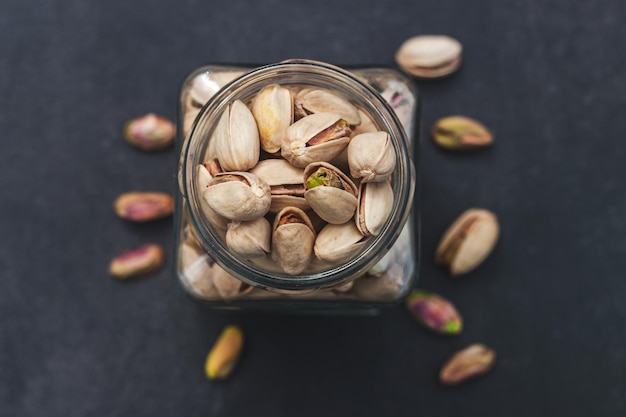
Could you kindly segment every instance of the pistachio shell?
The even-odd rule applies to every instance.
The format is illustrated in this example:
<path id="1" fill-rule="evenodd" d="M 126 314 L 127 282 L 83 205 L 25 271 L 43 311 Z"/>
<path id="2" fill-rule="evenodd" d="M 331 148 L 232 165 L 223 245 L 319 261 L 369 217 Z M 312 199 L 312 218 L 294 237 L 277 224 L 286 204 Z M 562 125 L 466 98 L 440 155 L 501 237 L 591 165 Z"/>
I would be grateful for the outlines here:
<path id="1" fill-rule="evenodd" d="M 226 243 L 229 249 L 235 254 L 245 259 L 249 259 L 263 257 L 270 252 L 270 243 L 271 227 L 267 219 L 260 217 L 257 219 L 246 222 L 232 222 L 228 224 L 228 229 L 226 233 Z"/>
<path id="2" fill-rule="evenodd" d="M 447 36 L 428 35 L 412 37 L 405 41 L 398 50 L 395 56 L 397 64 L 406 72 L 417 77 L 426 78 L 435 78 L 447 75 L 455 71 L 460 66 L 461 60 L 462 46 L 457 40 Z"/>
<path id="3" fill-rule="evenodd" d="M 376 182 L 369 183 L 365 182 L 361 182 L 359 186 L 359 191 L 358 204 L 355 219 L 356 226 L 363 235 L 368 236 L 372 235 L 377 236 L 380 232 L 393 208 L 394 199 L 393 190 L 390 181 Z"/>
<path id="4" fill-rule="evenodd" d="M 357 189 L 352 180 L 337 168 L 330 164 L 325 162 L 310 163 L 304 170 L 304 178 L 305 184 L 308 177 L 320 168 L 324 168 L 334 173 L 340 179 L 344 189 L 328 186 L 319 185 L 313 188 L 308 188 L 304 195 L 306 200 L 314 211 L 324 220 L 332 224 L 339 224 L 347 222 L 353 217 L 357 204 Z"/>
<path id="5" fill-rule="evenodd" d="M 366 244 L 366 238 L 359 232 L 354 223 L 348 222 L 343 224 L 330 224 L 324 227 L 315 241 L 314 250 L 315 256 L 319 259 L 337 265 L 350 260 L 359 252 L 363 249 Z"/>
<path id="6" fill-rule="evenodd" d="M 303 177 L 303 169 L 295 167 L 283 159 L 268 159 L 259 162 L 250 172 L 256 175 L 270 185 L 272 197 L 269 212 L 276 213 L 288 206 L 294 206 L 304 210 L 311 209 L 308 203 L 303 196 L 304 191 L 302 179 Z M 298 190 L 291 191 L 287 188 L 292 188 L 297 185 Z"/>
<path id="7" fill-rule="evenodd" d="M 355 178 L 362 178 L 363 182 L 383 181 L 390 177 L 395 168 L 396 158 L 396 154 L 388 132 L 379 131 L 377 132 L 364 133 L 357 136 L 353 137 L 348 146 L 348 160 L 351 176 Z"/>
<path id="8" fill-rule="evenodd" d="M 495 361 L 496 355 L 495 351 L 481 344 L 474 344 L 456 353 L 445 363 L 440 372 L 440 380 L 443 385 L 456 385 L 469 379 L 483 374 L 487 372 L 492 368 Z"/>
<path id="9" fill-rule="evenodd" d="M 341 137 L 338 137 L 319 144 L 311 145 L 306 144 L 313 138 L 329 129 L 332 131 L 333 126 L 341 123 L 341 117 L 335 114 L 323 112 L 310 115 L 303 118 L 294 123 L 287 129 L 285 139 L 281 145 L 281 155 L 293 165 L 302 168 L 313 162 L 324 161 L 328 161 L 340 154 L 350 141 L 349 135 L 351 131 L 348 127 L 340 128 L 332 132 Z"/>
<path id="10" fill-rule="evenodd" d="M 460 216 L 446 231 L 439 244 L 435 258 L 435 262 L 447 266 L 452 275 L 458 275 L 466 273 L 477 267 L 492 251 L 497 241 L 499 233 L 499 225 L 495 214 L 487 210 L 481 209 L 469 209 Z"/>
<path id="11" fill-rule="evenodd" d="M 304 271 L 311 261 L 315 236 L 313 227 L 307 215 L 300 209 L 293 207 L 286 207 L 277 214 L 273 225 L 272 244 L 272 258 L 287 274 L 296 275 Z M 284 222 L 288 216 L 294 216 L 297 222 Z"/>
<path id="12" fill-rule="evenodd" d="M 227 272 L 216 264 L 212 271 L 214 285 L 219 295 L 224 299 L 234 298 L 245 294 L 251 291 L 252 287 L 248 284 L 243 282 Z"/>
<path id="13" fill-rule="evenodd" d="M 201 200 L 200 206 L 204 215 L 211 224 L 217 229 L 221 231 L 226 231 L 227 227 L 228 219 L 220 215 L 212 209 L 204 199 Z M 204 165 L 197 165 L 197 186 L 201 195 L 206 190 L 213 177 Z"/>
<path id="14" fill-rule="evenodd" d="M 221 117 L 215 132 L 215 150 L 220 163 L 224 170 L 229 171 L 245 171 L 255 166 L 259 160 L 260 150 L 260 146 L 258 130 L 255 120 L 251 112 L 245 104 L 238 99 L 228 106 Z"/>
<path id="15" fill-rule="evenodd" d="M 356 107 L 348 100 L 342 96 L 330 90 L 319 88 L 304 88 L 297 93 L 295 98 L 294 103 L 300 114 L 305 115 L 324 112 L 330 112 L 338 115 L 347 121 L 350 125 L 355 126 L 361 123 L 360 115 Z"/>
<path id="16" fill-rule="evenodd" d="M 375 124 L 367 113 L 359 109 L 358 111 L 361 122 L 352 132 L 352 137 L 356 136 L 363 133 L 375 132 L 380 130 Z"/>
<path id="17" fill-rule="evenodd" d="M 291 94 L 289 90 L 276 84 L 272 84 L 263 88 L 256 96 L 253 102 L 252 111 L 258 127 L 261 146 L 267 153 L 274 153 L 280 150 L 281 143 L 284 138 L 286 130 L 293 121 L 293 106 Z"/>
<path id="18" fill-rule="evenodd" d="M 270 186 L 253 174 L 246 172 L 228 172 L 219 174 L 210 181 L 208 186 L 203 192 L 203 198 L 211 208 L 220 215 L 234 221 L 246 221 L 253 220 L 264 215 L 268 212 L 271 201 Z"/>
<path id="19" fill-rule="evenodd" d="M 201 107 L 222 87 L 217 82 L 213 80 L 208 72 L 204 72 L 195 76 L 192 80 L 189 87 L 189 96 L 194 106 Z"/>
<path id="20" fill-rule="evenodd" d="M 195 243 L 185 241 L 180 247 L 180 253 L 182 269 L 181 273 L 182 277 L 194 295 L 207 299 L 215 299 L 220 297 L 213 283 L 213 269 L 217 264 Z"/>

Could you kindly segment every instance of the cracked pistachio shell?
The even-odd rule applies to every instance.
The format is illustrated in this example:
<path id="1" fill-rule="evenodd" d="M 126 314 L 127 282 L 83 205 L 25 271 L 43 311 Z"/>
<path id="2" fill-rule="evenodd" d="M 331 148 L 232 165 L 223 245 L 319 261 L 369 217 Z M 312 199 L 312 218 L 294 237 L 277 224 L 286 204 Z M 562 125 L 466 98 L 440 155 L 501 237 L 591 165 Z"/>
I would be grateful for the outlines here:
<path id="1" fill-rule="evenodd" d="M 461 63 L 462 46 L 457 40 L 447 36 L 435 35 L 424 35 L 410 38 L 403 43 L 396 53 L 395 58 L 398 65 L 407 73 L 420 78 L 438 78 L 449 74 L 457 70 Z"/>
<path id="2" fill-rule="evenodd" d="M 380 130 L 375 124 L 367 113 L 359 109 L 358 111 L 361 121 L 361 122 L 352 132 L 352 137 L 356 136 L 363 133 L 375 132 Z"/>
<path id="3" fill-rule="evenodd" d="M 279 151 L 287 129 L 293 121 L 293 102 L 291 93 L 288 89 L 276 84 L 272 84 L 265 87 L 258 93 L 254 99 L 252 107 L 252 113 L 256 121 L 258 127 L 261 147 L 268 153 L 274 153 Z"/>
<path id="4" fill-rule="evenodd" d="M 312 225 L 306 213 L 299 209 L 294 207 L 286 207 L 276 215 L 273 226 L 272 241 L 272 258 L 276 264 L 280 266 L 286 274 L 297 275 L 304 271 L 311 261 L 315 239 L 315 233 Z"/>
<path id="5" fill-rule="evenodd" d="M 212 209 L 204 199 L 201 199 L 200 205 L 203 213 L 207 219 L 213 226 L 222 231 L 226 231 L 227 227 L 228 219 L 220 215 Z M 200 163 L 197 167 L 197 186 L 201 195 L 206 190 L 213 177 L 205 166 Z"/>
<path id="6" fill-rule="evenodd" d="M 225 171 L 245 171 L 255 166 L 259 160 L 260 150 L 260 144 L 258 130 L 256 122 L 251 112 L 245 104 L 239 100 L 237 100 L 229 104 L 227 108 L 222 115 L 216 128 L 215 137 L 215 151 L 220 164 Z"/>
<path id="7" fill-rule="evenodd" d="M 270 186 L 253 174 L 246 172 L 225 172 L 216 175 L 208 184 L 202 195 L 207 204 L 218 214 L 231 220 L 238 221 L 249 221 L 265 215 L 269 209 L 271 201 Z"/>
<path id="8" fill-rule="evenodd" d="M 492 368 L 496 358 L 495 351 L 481 344 L 473 344 L 456 353 L 445 363 L 440 372 L 440 382 L 445 385 L 456 385 L 469 379 L 486 373 Z"/>
<path id="9" fill-rule="evenodd" d="M 497 241 L 499 233 L 499 225 L 495 214 L 487 210 L 481 209 L 469 209 L 460 216 L 447 230 L 440 241 L 435 257 L 435 262 L 447 266 L 452 276 L 464 274 L 476 268 L 492 251 Z"/>
<path id="10" fill-rule="evenodd" d="M 213 271 L 217 265 L 212 258 L 201 249 L 196 242 L 186 241 L 180 246 L 180 255 L 182 267 L 182 276 L 193 294 L 206 299 L 218 299 L 219 295 L 213 281 Z"/>
<path id="11" fill-rule="evenodd" d="M 432 128 L 432 136 L 436 144 L 443 148 L 450 150 L 472 150 L 488 146 L 493 143 L 493 135 L 483 124 L 473 119 L 462 116 L 447 116 L 436 121 Z"/>
<path id="12" fill-rule="evenodd" d="M 350 141 L 350 136 L 351 131 L 346 125 L 344 128 L 338 127 L 335 131 L 332 127 L 341 125 L 341 117 L 333 113 L 322 112 L 314 114 L 304 117 L 293 124 L 287 129 L 285 138 L 281 145 L 281 155 L 293 165 L 297 167 L 303 168 L 310 163 L 321 161 L 328 161 L 340 154 Z M 333 139 L 318 144 L 312 145 L 306 144 L 312 139 L 320 134 L 324 134 L 326 131 Z"/>
<path id="13" fill-rule="evenodd" d="M 271 190 L 271 203 L 269 213 L 276 213 L 288 206 L 295 206 L 305 211 L 311 208 L 308 203 L 304 198 L 303 169 L 292 165 L 284 159 L 267 159 L 259 162 L 250 172 L 267 182 Z"/>
<path id="14" fill-rule="evenodd" d="M 322 229 L 315 241 L 314 250 L 315 256 L 319 259 L 335 265 L 345 263 L 351 259 L 364 248 L 367 243 L 367 239 L 360 233 L 353 222 L 348 222 L 341 224 L 329 224 Z"/>
<path id="15" fill-rule="evenodd" d="M 358 229 L 364 236 L 378 235 L 382 229 L 393 208 L 394 199 L 393 190 L 390 181 L 382 182 L 361 182 L 359 185 L 359 192 L 358 203 L 355 218 L 355 222 Z"/>
<path id="16" fill-rule="evenodd" d="M 226 233 L 226 243 L 229 249 L 235 254 L 245 259 L 251 259 L 260 257 L 264 257 L 268 253 L 270 253 L 270 245 L 271 227 L 267 219 L 260 217 L 257 219 L 245 222 L 232 222 L 228 224 L 228 229 Z"/>
<path id="17" fill-rule="evenodd" d="M 197 107 L 201 107 L 222 87 L 217 82 L 212 79 L 209 73 L 204 72 L 195 76 L 192 80 L 189 86 L 189 96 L 193 105 Z"/>
<path id="18" fill-rule="evenodd" d="M 362 178 L 363 182 L 383 181 L 390 177 L 395 168 L 396 160 L 396 154 L 390 136 L 387 132 L 380 131 L 376 132 L 364 133 L 352 138 L 348 146 L 348 161 L 352 178 Z"/>
<path id="19" fill-rule="evenodd" d="M 306 200 L 317 215 L 327 222 L 333 224 L 341 224 L 350 220 L 354 215 L 356 207 L 358 202 L 357 198 L 358 192 L 357 188 L 350 178 L 333 165 L 325 162 L 310 163 L 304 170 L 304 180 L 306 189 L 304 196 Z M 319 169 L 323 169 L 334 174 L 341 184 L 343 189 L 332 186 L 320 185 L 310 188 L 307 185 L 307 179 Z"/>
<path id="20" fill-rule="evenodd" d="M 451 335 L 460 333 L 463 326 L 463 322 L 462 318 L 452 303 L 439 295 L 434 293 L 422 290 L 414 290 L 409 296 L 406 301 L 406 307 L 413 317 L 421 324 L 427 328 L 441 334 Z"/>
<path id="21" fill-rule="evenodd" d="M 338 115 L 352 126 L 357 126 L 362 122 L 357 108 L 348 100 L 342 96 L 329 90 L 320 88 L 304 88 L 297 93 L 295 97 L 294 104 L 301 117 L 311 114 L 325 112 L 333 113 Z"/>

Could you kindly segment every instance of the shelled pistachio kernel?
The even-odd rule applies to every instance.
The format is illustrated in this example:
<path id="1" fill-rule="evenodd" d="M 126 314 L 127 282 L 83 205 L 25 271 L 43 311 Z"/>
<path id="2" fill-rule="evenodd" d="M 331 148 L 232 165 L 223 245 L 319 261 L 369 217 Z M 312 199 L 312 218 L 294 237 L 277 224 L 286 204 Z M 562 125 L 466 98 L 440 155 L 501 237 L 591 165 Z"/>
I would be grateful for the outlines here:
<path id="1" fill-rule="evenodd" d="M 438 333 L 451 335 L 460 333 L 463 326 L 463 322 L 462 318 L 452 303 L 439 295 L 434 293 L 422 290 L 414 290 L 409 296 L 406 301 L 407 309 L 416 320 L 425 327 Z"/>
<path id="2" fill-rule="evenodd" d="M 224 329 L 211 350 L 208 355 L 205 364 L 205 373 L 208 378 L 214 380 L 227 378 L 232 373 L 243 348 L 243 334 L 240 328 L 234 325 L 229 325 Z"/>
<path id="3" fill-rule="evenodd" d="M 132 250 L 127 251 L 116 257 L 111 262 L 109 268 L 110 275 L 117 278 L 124 279 L 153 272 L 161 268 L 164 262 L 164 251 L 159 245 L 153 244 L 148 244 Z"/>
<path id="4" fill-rule="evenodd" d="M 495 351 L 481 344 L 474 344 L 456 353 L 445 363 L 440 372 L 439 378 L 441 383 L 445 385 L 456 385 L 469 379 L 486 373 L 491 369 L 495 361 L 496 355 Z"/>
<path id="5" fill-rule="evenodd" d="M 454 276 L 466 273 L 477 267 L 492 251 L 497 241 L 499 234 L 499 225 L 495 214 L 485 209 L 469 209 L 459 216 L 443 235 L 435 255 L 435 262 L 449 268 L 450 273 Z"/>
<path id="6" fill-rule="evenodd" d="M 431 131 L 432 137 L 436 144 L 443 148 L 450 150 L 472 150 L 488 146 L 493 143 L 493 134 L 481 123 L 468 117 L 460 116 L 450 116 L 439 119 L 435 122 Z"/>
<path id="7" fill-rule="evenodd" d="M 173 144 L 176 133 L 176 129 L 173 123 L 163 116 L 159 116 L 153 113 L 149 113 L 144 116 L 128 121 L 125 125 L 123 130 L 125 138 L 129 144 L 146 151 L 160 150 L 168 147 Z"/>
<path id="8" fill-rule="evenodd" d="M 169 194 L 157 192 L 129 192 L 120 195 L 114 202 L 114 210 L 118 216 L 127 220 L 137 222 L 147 222 L 163 218 L 172 214 L 174 209 L 174 200 Z"/>
<path id="9" fill-rule="evenodd" d="M 398 65 L 406 72 L 416 77 L 426 79 L 443 77 L 457 70 L 461 63 L 462 46 L 457 40 L 447 36 L 437 35 L 423 35 L 410 38 L 403 43 L 396 53 L 395 58 Z"/>

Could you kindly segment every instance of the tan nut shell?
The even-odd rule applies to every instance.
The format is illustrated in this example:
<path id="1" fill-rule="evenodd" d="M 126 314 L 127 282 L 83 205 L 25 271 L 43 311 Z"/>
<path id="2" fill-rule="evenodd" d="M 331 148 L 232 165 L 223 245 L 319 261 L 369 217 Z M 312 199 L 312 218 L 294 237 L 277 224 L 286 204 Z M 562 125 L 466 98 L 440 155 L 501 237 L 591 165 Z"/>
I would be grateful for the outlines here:
<path id="1" fill-rule="evenodd" d="M 393 208 L 394 197 L 392 187 L 390 181 L 382 182 L 361 182 L 359 186 L 359 191 L 358 204 L 355 216 L 355 223 L 358 229 L 364 236 L 368 236 L 372 235 L 377 236 L 380 232 Z"/>
<path id="2" fill-rule="evenodd" d="M 259 162 L 250 172 L 256 175 L 270 185 L 270 187 L 280 185 L 289 185 L 302 184 L 303 170 L 292 165 L 284 159 L 267 159 Z M 309 204 L 302 196 L 286 195 L 272 195 L 269 213 L 277 213 L 284 208 L 290 206 L 295 206 L 305 211 L 311 208 Z"/>
<path id="3" fill-rule="evenodd" d="M 315 256 L 319 259 L 336 265 L 343 263 L 353 258 L 366 245 L 366 241 L 353 222 L 336 225 L 332 224 L 325 226 L 319 234 L 315 242 L 314 249 Z"/>
<path id="4" fill-rule="evenodd" d="M 274 153 L 280 150 L 281 143 L 284 138 L 286 130 L 293 121 L 293 102 L 291 93 L 288 89 L 276 84 L 272 84 L 263 88 L 256 96 L 253 102 L 252 109 L 252 113 L 257 123 L 260 139 L 261 146 L 267 153 Z"/>
<path id="5" fill-rule="evenodd" d="M 359 109 L 358 111 L 361 121 L 361 122 L 352 132 L 351 136 L 353 137 L 363 133 L 375 132 L 380 130 L 374 123 L 368 114 L 363 111 Z"/>
<path id="6" fill-rule="evenodd" d="M 398 50 L 395 56 L 396 61 L 401 68 L 406 72 L 417 77 L 426 78 L 435 78 L 447 75 L 455 71 L 460 66 L 461 60 L 462 46 L 457 40 L 447 36 L 431 35 L 424 35 L 410 38 L 403 43 Z"/>
<path id="7" fill-rule="evenodd" d="M 296 275 L 304 271 L 311 261 L 315 239 L 315 234 L 311 223 L 307 215 L 300 209 L 293 207 L 286 207 L 277 214 L 273 225 L 272 244 L 272 258 L 287 274 Z M 279 225 L 281 217 L 289 212 L 295 213 L 306 223 L 291 223 Z"/>
<path id="8" fill-rule="evenodd" d="M 349 125 L 355 126 L 361 123 L 360 115 L 356 107 L 345 98 L 330 90 L 319 88 L 304 88 L 297 93 L 294 100 L 294 105 L 299 108 L 303 109 L 308 114 L 312 114 L 324 112 L 328 112 L 335 113 L 348 122 Z"/>
<path id="9" fill-rule="evenodd" d="M 495 214 L 487 210 L 481 209 L 468 209 L 447 229 L 440 242 L 435 257 L 435 262 L 446 265 L 452 275 L 461 275 L 474 269 L 491 253 L 497 241 L 499 233 L 499 225 Z"/>
<path id="10" fill-rule="evenodd" d="M 327 222 L 333 224 L 341 224 L 350 220 L 354 215 L 357 204 L 357 199 L 358 191 L 353 181 L 336 167 L 326 162 L 310 163 L 304 170 L 304 182 L 315 171 L 320 167 L 324 167 L 335 172 L 343 181 L 347 188 L 346 190 L 333 187 L 324 186 L 320 186 L 309 189 L 304 194 L 305 198 L 317 215 Z"/>
<path id="11" fill-rule="evenodd" d="M 214 285 L 221 298 L 228 299 L 243 295 L 251 291 L 252 287 L 246 283 L 243 282 L 227 272 L 216 263 L 212 271 Z"/>
<path id="12" fill-rule="evenodd" d="M 341 117 L 333 113 L 324 112 L 309 115 L 297 121 L 288 128 L 286 134 L 285 139 L 281 145 L 281 155 L 293 165 L 301 168 L 305 167 L 310 163 L 320 161 L 328 161 L 340 154 L 350 141 L 350 137 L 345 137 L 333 140 L 313 146 L 307 146 L 306 143 L 317 134 L 339 121 Z"/>
<path id="13" fill-rule="evenodd" d="M 226 231 L 227 227 L 228 219 L 220 215 L 212 209 L 204 199 L 202 199 L 200 204 L 202 212 L 209 222 L 217 229 L 221 231 Z M 201 195 L 208 186 L 213 177 L 209 172 L 204 165 L 200 164 L 197 167 L 197 186 Z"/>
<path id="14" fill-rule="evenodd" d="M 245 259 L 250 259 L 263 257 L 270 252 L 270 245 L 271 227 L 267 219 L 260 217 L 257 219 L 245 222 L 232 222 L 228 224 L 228 228 L 225 239 L 228 247 L 233 253 Z"/>
<path id="15" fill-rule="evenodd" d="M 218 299 L 219 295 L 213 281 L 213 271 L 217 264 L 195 243 L 185 241 L 180 248 L 180 252 L 182 271 L 182 277 L 185 281 L 194 295 L 207 299 Z"/>
<path id="16" fill-rule="evenodd" d="M 256 122 L 251 112 L 245 104 L 239 100 L 236 100 L 227 107 L 220 119 L 215 134 L 215 150 L 221 166 L 226 171 L 245 171 L 255 166 L 259 160 L 260 150 L 260 144 L 258 130 Z"/>
<path id="17" fill-rule="evenodd" d="M 228 173 L 220 173 L 210 182 L 208 187 L 203 191 L 203 198 L 211 208 L 220 215 L 234 221 L 246 221 L 253 220 L 264 215 L 268 212 L 271 201 L 271 197 L 270 188 L 268 184 L 253 174 L 246 172 L 230 172 Z M 212 185 L 219 177 L 224 175 L 237 175 L 246 179 L 250 185 L 244 183 L 239 181 L 231 181 L 219 183 Z"/>
<path id="18" fill-rule="evenodd" d="M 383 181 L 390 177 L 395 168 L 396 158 L 396 154 L 388 132 L 379 131 L 377 132 L 363 133 L 352 138 L 348 146 L 348 160 L 351 176 L 355 178 L 362 178 L 363 182 Z"/>

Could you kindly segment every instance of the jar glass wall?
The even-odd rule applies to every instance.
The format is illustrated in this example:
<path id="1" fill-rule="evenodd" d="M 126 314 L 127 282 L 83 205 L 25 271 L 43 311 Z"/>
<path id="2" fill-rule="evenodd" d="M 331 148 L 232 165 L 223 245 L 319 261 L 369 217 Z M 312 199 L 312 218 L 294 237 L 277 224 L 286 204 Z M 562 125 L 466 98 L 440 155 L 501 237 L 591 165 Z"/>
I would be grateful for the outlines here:
<path id="1" fill-rule="evenodd" d="M 418 152 L 411 140 L 419 129 L 418 98 L 410 79 L 389 68 L 359 68 L 348 71 L 319 62 L 294 60 L 253 69 L 241 66 L 207 66 L 194 71 L 183 84 L 180 100 L 178 147 L 180 153 L 179 174 L 180 192 L 177 197 L 176 218 L 176 272 L 185 290 L 195 298 L 216 307 L 287 308 L 291 310 L 318 310 L 327 311 L 367 309 L 400 300 L 412 286 L 418 261 L 414 232 L 417 225 L 417 205 L 412 207 L 416 180 L 413 158 Z M 202 190 L 198 189 L 198 165 L 205 162 L 219 119 L 229 104 L 236 100 L 249 104 L 256 94 L 270 83 L 292 88 L 311 87 L 332 90 L 345 97 L 372 120 L 377 129 L 388 132 L 396 154 L 396 166 L 391 180 L 394 202 L 389 218 L 379 234 L 368 238 L 366 248 L 341 264 L 323 267 L 315 265 L 296 275 L 287 274 L 276 267 L 269 255 L 260 261 L 242 259 L 230 252 L 224 241 L 224 231 L 214 225 L 203 208 Z"/>

